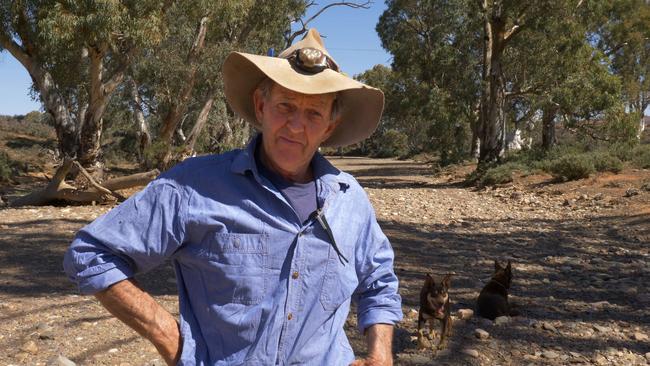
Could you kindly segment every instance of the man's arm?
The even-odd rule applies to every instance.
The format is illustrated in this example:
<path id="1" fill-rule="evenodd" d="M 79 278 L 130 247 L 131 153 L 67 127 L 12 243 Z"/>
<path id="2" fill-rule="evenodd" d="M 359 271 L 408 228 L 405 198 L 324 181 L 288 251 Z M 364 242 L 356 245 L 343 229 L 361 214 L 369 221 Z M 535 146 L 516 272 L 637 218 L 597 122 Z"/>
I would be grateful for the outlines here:
<path id="1" fill-rule="evenodd" d="M 136 331 L 151 342 L 156 348 L 168 365 L 175 365 L 180 357 L 182 344 L 179 326 L 175 318 L 152 298 L 149 294 L 140 289 L 133 280 L 129 279 L 119 282 L 94 295 L 108 311 L 124 323 Z"/>
<path id="2" fill-rule="evenodd" d="M 368 348 L 368 357 L 364 359 L 353 362 L 351 366 L 393 366 L 392 349 L 393 325 L 385 324 L 376 324 L 369 327 L 366 332 L 366 337 Z"/>

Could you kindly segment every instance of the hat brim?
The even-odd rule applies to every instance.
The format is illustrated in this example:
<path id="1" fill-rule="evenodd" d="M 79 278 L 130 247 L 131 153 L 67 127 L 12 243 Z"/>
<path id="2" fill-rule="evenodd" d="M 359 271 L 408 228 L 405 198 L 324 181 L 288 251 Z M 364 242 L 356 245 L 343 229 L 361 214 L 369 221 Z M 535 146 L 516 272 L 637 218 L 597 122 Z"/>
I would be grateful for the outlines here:
<path id="1" fill-rule="evenodd" d="M 380 120 L 384 103 L 384 96 L 381 90 L 368 86 L 333 70 L 327 69 L 315 74 L 308 74 L 294 68 L 287 59 L 236 52 L 231 52 L 223 64 L 223 75 L 225 95 L 228 102 L 233 111 L 246 120 L 259 130 L 262 126 L 257 120 L 253 103 L 253 91 L 266 76 L 283 87 L 302 94 L 321 94 L 338 92 L 341 100 L 340 123 L 332 134 L 321 146 L 332 147 L 346 146 L 364 140 L 374 132 Z"/>

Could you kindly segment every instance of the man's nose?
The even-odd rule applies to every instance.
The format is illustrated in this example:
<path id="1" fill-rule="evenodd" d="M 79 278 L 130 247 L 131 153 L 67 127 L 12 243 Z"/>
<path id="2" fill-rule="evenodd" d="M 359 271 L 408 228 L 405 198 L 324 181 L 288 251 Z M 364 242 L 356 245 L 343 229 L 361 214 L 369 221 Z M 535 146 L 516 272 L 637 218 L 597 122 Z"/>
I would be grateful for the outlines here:
<path id="1" fill-rule="evenodd" d="M 305 116 L 303 112 L 299 110 L 295 110 L 289 117 L 289 119 L 287 122 L 287 126 L 291 132 L 300 132 L 304 130 L 304 125 L 306 121 Z"/>

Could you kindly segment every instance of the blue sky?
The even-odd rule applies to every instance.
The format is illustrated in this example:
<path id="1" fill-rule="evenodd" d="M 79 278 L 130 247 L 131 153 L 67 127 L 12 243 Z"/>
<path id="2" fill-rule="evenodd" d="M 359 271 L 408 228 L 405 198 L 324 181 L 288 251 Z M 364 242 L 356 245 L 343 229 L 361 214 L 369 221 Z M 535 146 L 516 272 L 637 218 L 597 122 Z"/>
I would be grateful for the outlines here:
<path id="1" fill-rule="evenodd" d="M 380 41 L 375 31 L 375 27 L 379 17 L 385 9 L 384 1 L 378 0 L 371 5 L 370 9 L 355 9 L 340 6 L 329 8 L 314 21 L 310 25 L 318 30 L 322 35 L 327 49 L 343 70 L 351 76 L 362 72 L 377 64 L 389 65 L 391 56 L 382 49 Z M 41 108 L 40 102 L 33 101 L 29 95 L 31 79 L 25 69 L 7 51 L 0 53 L 0 115 L 9 115 L 24 114 Z M 320 1 L 321 7 L 333 1 Z M 315 6 L 312 12 L 321 8 Z"/>

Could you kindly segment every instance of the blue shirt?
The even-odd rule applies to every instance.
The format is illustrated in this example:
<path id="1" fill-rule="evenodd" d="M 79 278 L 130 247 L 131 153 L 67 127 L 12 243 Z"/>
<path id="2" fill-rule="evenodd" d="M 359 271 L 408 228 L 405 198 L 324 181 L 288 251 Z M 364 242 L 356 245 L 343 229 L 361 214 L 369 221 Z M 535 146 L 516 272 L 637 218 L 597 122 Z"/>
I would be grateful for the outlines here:
<path id="1" fill-rule="evenodd" d="M 112 284 L 153 268 L 170 258 L 176 272 L 179 295 L 180 325 L 183 341 L 180 365 L 348 365 L 355 358 L 343 328 L 349 311 L 351 298 L 357 302 L 358 327 L 361 331 L 376 323 L 394 324 L 402 318 L 398 282 L 393 270 L 393 250 L 377 222 L 369 200 L 354 178 L 336 169 L 317 153 L 313 160 L 319 203 L 341 255 L 336 250 L 322 224 L 313 218 L 302 224 L 293 209 L 269 181 L 259 175 L 255 162 L 253 141 L 246 150 L 236 150 L 221 155 L 192 158 L 176 166 L 123 203 L 79 231 L 65 256 L 64 267 L 70 278 L 78 283 L 81 293 L 91 294 L 106 288 Z M 341 254 L 350 262 L 342 261 Z"/>

